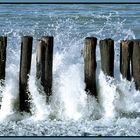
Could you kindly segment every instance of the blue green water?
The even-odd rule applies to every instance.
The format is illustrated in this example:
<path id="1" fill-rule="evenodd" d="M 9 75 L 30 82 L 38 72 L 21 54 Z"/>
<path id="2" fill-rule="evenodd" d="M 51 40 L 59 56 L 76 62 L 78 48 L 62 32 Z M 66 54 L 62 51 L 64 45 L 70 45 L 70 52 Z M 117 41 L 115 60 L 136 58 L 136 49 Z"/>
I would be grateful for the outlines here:
<path id="1" fill-rule="evenodd" d="M 61 4 L 57 5 L 37 4 L 39 5 L 32 4 L 28 5 L 20 4 L 0 4 L 0 35 L 6 35 L 8 38 L 7 54 L 6 69 L 6 84 L 5 89 L 1 88 L 1 92 L 2 100 L 0 114 L 0 135 L 11 136 L 9 135 L 23 136 L 34 135 L 61 136 L 80 136 L 89 135 L 96 136 L 100 135 L 105 136 L 129 136 L 140 135 L 139 131 L 140 119 L 139 115 L 140 109 L 140 95 L 139 91 L 136 91 L 133 81 L 129 82 L 125 80 L 122 80 L 119 71 L 119 50 L 120 40 L 125 39 L 131 39 L 140 38 L 140 30 L 139 26 L 140 20 L 140 4 L 127 4 L 123 5 L 119 4 L 115 5 L 111 4 L 91 4 L 89 5 L 85 4 L 81 5 L 75 4 L 67 5 Z M 45 101 L 45 96 L 43 91 L 38 91 L 36 86 L 35 75 L 36 69 L 35 65 L 36 55 L 35 51 L 36 47 L 37 39 L 45 35 L 50 35 L 54 36 L 54 51 L 53 74 L 53 94 L 51 104 L 47 105 Z M 32 63 L 29 84 L 29 88 L 32 99 L 31 101 L 32 105 L 31 111 L 32 115 L 27 114 L 21 115 L 18 111 L 18 93 L 19 71 L 21 36 L 28 35 L 34 36 L 33 45 Z M 97 77 L 99 93 L 99 101 L 98 103 L 94 97 L 88 97 L 84 90 L 85 86 L 84 79 L 84 66 L 83 57 L 81 53 L 84 46 L 84 38 L 90 36 L 97 37 L 98 41 L 97 46 L 97 62 L 98 66 L 97 73 Z M 115 42 L 115 79 L 110 78 L 107 81 L 106 78 L 100 70 L 100 62 L 99 39 L 112 38 Z"/>

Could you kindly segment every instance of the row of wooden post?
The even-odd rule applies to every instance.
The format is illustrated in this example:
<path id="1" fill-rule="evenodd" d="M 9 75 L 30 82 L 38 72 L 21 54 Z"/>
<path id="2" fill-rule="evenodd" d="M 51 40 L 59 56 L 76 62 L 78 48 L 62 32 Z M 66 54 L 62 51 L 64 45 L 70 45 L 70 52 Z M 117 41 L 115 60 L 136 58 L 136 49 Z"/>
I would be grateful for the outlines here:
<path id="1" fill-rule="evenodd" d="M 134 40 L 122 40 L 120 44 L 120 71 L 122 75 L 123 79 L 126 79 L 130 81 L 132 78 L 133 76 L 135 83 L 137 91 L 138 90 L 140 90 L 140 39 L 136 39 Z M 84 59 L 85 69 L 85 76 L 86 90 L 89 91 L 90 94 L 97 96 L 96 85 L 96 50 L 97 38 L 93 37 L 87 37 L 85 40 L 85 55 Z M 104 73 L 104 74 L 109 76 L 114 77 L 114 40 L 110 39 L 99 40 L 100 51 L 101 57 L 101 68 Z"/>
<path id="2" fill-rule="evenodd" d="M 43 87 L 47 97 L 49 97 L 52 93 L 52 86 L 53 72 L 52 74 L 53 66 L 53 44 L 54 40 L 52 36 L 43 36 L 38 42 L 36 56 L 36 77 L 38 81 L 40 79 L 41 84 Z M 136 89 L 140 90 L 140 40 L 122 40 L 120 44 L 120 71 L 122 75 L 122 77 L 128 79 L 126 80 L 131 80 L 132 76 L 133 77 L 136 85 Z M 19 95 L 20 105 L 19 107 L 21 111 L 31 112 L 30 111 L 30 93 L 28 87 L 28 83 L 31 65 L 32 51 L 33 37 L 29 36 L 24 36 L 22 37 L 21 46 L 20 71 L 19 74 Z M 85 82 L 86 86 L 85 89 L 88 93 L 92 95 L 97 96 L 96 75 L 96 69 L 97 65 L 96 58 L 96 52 L 97 38 L 93 37 L 87 37 L 86 39 L 85 37 L 84 56 L 84 62 Z M 104 74 L 109 76 L 114 77 L 114 40 L 110 39 L 99 40 L 100 51 L 101 57 L 101 68 L 104 73 Z M 2 36 L 0 38 L 0 79 L 1 81 L 5 79 L 6 56 L 7 38 Z M 3 83 L 0 84 L 3 85 Z"/>
<path id="3" fill-rule="evenodd" d="M 46 98 L 47 101 L 48 96 L 51 95 L 52 91 L 52 72 L 53 54 L 53 37 L 49 36 L 45 36 L 47 37 L 42 37 L 37 46 L 36 65 L 36 77 L 38 81 L 40 79 L 41 84 L 43 87 L 47 97 Z M 20 105 L 20 110 L 23 111 L 30 112 L 30 101 L 29 103 L 30 98 L 30 94 L 28 88 L 28 82 L 31 65 L 32 48 L 33 38 L 34 37 L 29 36 L 25 36 L 22 38 L 21 49 L 21 54 L 20 65 L 19 84 Z"/>
<path id="4" fill-rule="evenodd" d="M 89 94 L 97 96 L 96 76 L 96 69 L 97 65 L 96 60 L 96 52 L 97 38 L 93 37 L 88 37 L 85 39 L 84 56 L 84 67 L 85 75 L 86 91 L 88 91 Z M 106 75 L 110 76 L 114 76 L 114 41 L 111 39 L 107 39 L 103 40 L 100 40 L 99 44 L 100 48 L 101 58 L 101 66 L 102 70 Z"/>

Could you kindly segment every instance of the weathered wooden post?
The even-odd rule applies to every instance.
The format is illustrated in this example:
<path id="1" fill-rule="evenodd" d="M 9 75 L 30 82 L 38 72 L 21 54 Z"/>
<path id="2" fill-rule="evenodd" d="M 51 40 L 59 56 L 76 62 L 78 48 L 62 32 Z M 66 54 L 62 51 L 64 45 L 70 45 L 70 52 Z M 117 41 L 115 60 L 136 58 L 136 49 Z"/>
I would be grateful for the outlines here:
<path id="1" fill-rule="evenodd" d="M 97 38 L 93 37 L 88 37 L 86 38 L 85 39 L 84 54 L 84 65 L 85 81 L 86 87 L 85 89 L 88 93 L 92 95 L 97 96 L 96 85 L 96 64 L 97 66 L 96 61 L 96 52 Z"/>
<path id="2" fill-rule="evenodd" d="M 101 61 L 101 66 L 102 70 L 104 73 L 105 74 L 109 76 L 114 77 L 114 40 L 110 39 L 103 39 L 105 40 L 100 40 L 99 45 L 100 45 Z"/>
<path id="3" fill-rule="evenodd" d="M 133 41 L 131 40 L 122 40 L 120 44 L 120 71 L 122 75 L 122 78 L 125 78 L 130 81 L 131 79 L 130 63 L 130 62 L 132 58 L 132 53 L 133 45 Z"/>
<path id="4" fill-rule="evenodd" d="M 44 41 L 40 39 L 37 43 L 36 50 L 36 78 L 42 80 L 39 78 L 46 76 L 44 75 L 45 73 L 45 42 Z"/>
<path id="5" fill-rule="evenodd" d="M 132 75 L 133 75 L 136 87 L 137 90 L 140 90 L 140 39 L 135 40 L 132 42 L 134 42 L 133 46 L 132 61 Z"/>
<path id="6" fill-rule="evenodd" d="M 20 66 L 19 83 L 19 88 L 20 104 L 20 109 L 21 111 L 30 112 L 30 101 L 29 103 L 30 97 L 28 87 L 28 81 L 31 65 L 32 48 L 33 37 L 29 36 L 23 36 L 22 39 L 21 45 L 21 49 Z"/>
<path id="7" fill-rule="evenodd" d="M 47 101 L 48 99 L 48 98 L 52 93 L 52 83 L 53 75 L 52 77 L 53 63 L 53 37 L 51 36 L 45 36 L 41 38 L 38 43 L 37 47 L 36 64 L 36 70 L 37 68 L 36 75 L 37 79 L 41 78 L 41 83 L 44 88 L 44 90 L 47 96 Z"/>
<path id="8" fill-rule="evenodd" d="M 3 80 L 5 79 L 5 74 L 6 60 L 6 53 L 7 41 L 7 37 L 1 36 L 0 37 L 0 80 Z M 1 85 L 3 85 L 2 81 L 1 81 Z"/>

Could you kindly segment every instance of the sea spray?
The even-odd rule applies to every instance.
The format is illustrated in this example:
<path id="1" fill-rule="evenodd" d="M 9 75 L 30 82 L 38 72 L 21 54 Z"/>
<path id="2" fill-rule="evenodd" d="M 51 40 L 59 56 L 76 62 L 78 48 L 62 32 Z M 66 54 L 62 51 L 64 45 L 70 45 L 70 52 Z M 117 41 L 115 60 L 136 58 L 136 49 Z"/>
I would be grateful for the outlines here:
<path id="1" fill-rule="evenodd" d="M 48 104 L 47 106 L 46 100 L 46 96 L 43 90 L 43 88 L 39 81 L 39 80 L 36 79 L 36 55 L 35 52 L 32 56 L 32 63 L 31 70 L 28 83 L 29 85 L 29 89 L 31 96 L 31 101 L 30 101 L 32 105 L 31 106 L 31 110 L 33 117 L 34 115 L 34 120 L 43 120 L 47 118 L 49 114 L 50 110 L 50 106 Z"/>
<path id="2" fill-rule="evenodd" d="M 104 111 L 104 113 L 103 117 L 108 118 L 116 117 L 115 116 L 116 114 L 114 106 L 115 94 L 116 89 L 115 82 L 113 77 L 107 76 L 101 71 L 99 75 L 99 85 L 98 83 L 99 87 L 99 101 Z"/>
<path id="3" fill-rule="evenodd" d="M 8 35 L 6 82 L 6 87 L 1 90 L 3 95 L 1 112 L 2 118 L 0 124 L 0 135 L 5 136 L 53 136 L 115 136 L 140 135 L 139 103 L 140 99 L 139 95 L 139 91 L 136 91 L 133 81 L 130 82 L 120 79 L 119 70 L 119 44 L 121 39 L 132 39 L 139 38 L 139 17 L 137 16 L 139 13 L 139 5 L 76 5 L 13 5 L 0 5 L 1 20 L 0 21 L 1 26 L 0 30 L 2 35 Z M 31 73 L 29 81 L 29 89 L 31 93 L 32 100 L 31 115 L 24 113 L 20 113 L 17 111 L 18 105 L 18 84 L 20 55 L 21 35 L 32 35 L 35 41 L 43 35 L 54 35 L 54 45 L 53 90 L 50 105 L 46 104 L 45 99 L 46 99 L 45 95 L 36 81 L 35 76 L 35 45 L 34 47 L 32 60 Z M 83 58 L 81 51 L 84 45 L 83 40 L 89 36 L 93 36 L 98 38 L 98 40 L 111 37 L 115 42 L 115 79 L 107 77 L 100 72 L 100 53 L 98 44 L 97 46 L 97 56 L 98 66 L 97 73 L 98 91 L 99 95 L 98 99 L 87 95 L 85 91 Z"/>
<path id="4" fill-rule="evenodd" d="M 12 114 L 13 113 L 15 112 L 13 111 L 18 111 L 18 107 L 19 103 L 18 104 L 19 99 L 17 98 L 19 98 L 18 93 L 18 80 L 17 75 L 16 66 L 11 64 L 6 70 L 7 76 L 6 74 L 5 87 L 3 87 L 2 96 L 2 100 L 0 112 L 1 116 L 0 114 L 0 119 L 5 119 L 7 116 Z"/>
<path id="5" fill-rule="evenodd" d="M 119 115 L 123 114 L 129 116 L 129 115 L 132 116 L 131 114 L 134 114 L 134 116 L 140 114 L 140 102 L 139 104 L 140 98 L 140 92 L 135 90 L 135 84 L 133 80 L 131 81 L 127 81 L 126 79 L 123 79 L 117 84 L 116 89 L 116 93 L 118 96 L 115 101 L 114 104 L 116 109 Z"/>
<path id="6" fill-rule="evenodd" d="M 60 97 L 58 98 L 60 103 L 60 111 L 60 113 L 58 109 L 58 111 L 61 115 L 61 118 L 63 115 L 65 119 L 74 119 L 76 120 L 80 118 L 81 116 L 82 111 L 85 106 L 86 100 L 86 95 L 84 89 L 84 82 L 81 81 L 81 70 L 80 72 L 81 65 L 77 64 L 78 65 L 72 65 L 66 70 L 60 73 L 59 74 L 59 82 L 57 82 L 57 85 L 55 85 L 57 88 L 57 92 L 53 94 L 55 99 L 59 94 Z M 61 112 L 62 111 L 63 109 L 63 112 Z"/>

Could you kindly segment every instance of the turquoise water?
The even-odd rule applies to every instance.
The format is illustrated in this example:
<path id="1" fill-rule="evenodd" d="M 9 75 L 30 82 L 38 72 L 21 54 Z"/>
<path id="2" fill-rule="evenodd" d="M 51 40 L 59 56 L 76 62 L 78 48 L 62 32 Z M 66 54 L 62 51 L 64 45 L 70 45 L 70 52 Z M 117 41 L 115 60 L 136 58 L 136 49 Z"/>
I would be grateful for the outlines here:
<path id="1" fill-rule="evenodd" d="M 140 119 L 139 115 L 140 109 L 140 95 L 139 91 L 136 91 L 133 81 L 129 82 L 122 79 L 119 70 L 119 50 L 120 40 L 125 39 L 131 39 L 140 38 L 140 31 L 139 27 L 140 19 L 140 5 L 136 4 L 114 5 L 101 4 L 81 5 L 76 4 L 68 5 L 61 4 L 57 5 L 41 5 L 29 4 L 31 5 L 17 4 L 8 5 L 0 4 L 0 35 L 6 35 L 8 38 L 7 54 L 6 71 L 6 85 L 4 89 L 1 87 L 2 92 L 1 93 L 2 98 L 0 114 L 0 135 L 11 136 L 9 135 L 24 136 L 34 135 L 61 136 L 59 135 L 68 136 L 96 136 L 100 135 L 105 136 L 129 136 L 139 135 L 139 131 Z M 53 74 L 53 93 L 50 105 L 46 105 L 44 91 L 38 91 L 36 86 L 35 75 L 36 69 L 35 64 L 36 56 L 35 52 L 37 39 L 45 35 L 50 35 L 54 36 L 54 51 Z M 32 107 L 31 109 L 32 115 L 24 113 L 22 114 L 18 112 L 18 92 L 20 53 L 20 48 L 21 36 L 30 34 L 34 39 L 33 45 L 32 64 L 29 82 L 29 89 L 31 93 L 32 101 L 31 99 Z M 85 86 L 84 79 L 84 67 L 83 56 L 81 55 L 84 45 L 84 39 L 89 36 L 94 36 L 98 38 L 97 49 L 97 62 L 98 66 L 97 73 L 97 78 L 99 93 L 99 102 L 97 102 L 95 98 L 87 96 L 84 90 Z M 100 62 L 99 39 L 112 38 L 115 42 L 115 79 L 104 76 L 100 69 Z"/>
<path id="2" fill-rule="evenodd" d="M 108 30 L 117 30 L 120 26 L 116 24 L 123 24 L 123 29 L 129 30 L 130 29 L 134 32 L 136 37 L 139 37 L 138 26 L 139 20 L 139 13 L 140 9 L 139 5 L 133 5 L 129 4 L 123 5 L 117 4 L 119 5 L 108 5 L 104 4 L 96 5 L 80 5 L 76 4 L 72 5 L 60 5 L 62 4 L 56 5 L 22 5 L 24 4 L 18 5 L 13 5 L 0 5 L 0 9 L 1 18 L 0 16 L 1 22 L 0 20 L 1 30 L 0 28 L 1 33 L 5 34 L 12 29 L 15 30 L 19 30 L 20 28 L 21 33 L 31 34 L 34 30 L 34 32 L 37 31 L 40 35 L 43 31 L 42 30 L 46 31 L 49 34 L 54 34 L 57 27 L 61 23 L 61 19 L 63 23 L 66 20 L 70 20 L 74 22 L 74 23 L 68 22 L 72 26 L 76 26 L 74 29 L 79 31 L 82 28 L 83 33 L 86 35 L 86 33 L 91 32 L 98 30 L 101 30 L 102 25 L 103 26 L 107 26 L 106 23 L 108 22 Z M 53 28 L 49 27 L 51 26 L 55 26 Z M 112 27 L 116 25 L 115 29 Z M 93 22 L 94 22 L 94 26 L 92 27 Z M 112 25 L 109 25 L 109 21 L 110 23 Z M 67 23 L 64 24 L 67 25 Z M 13 28 L 10 27 L 12 26 Z"/>

